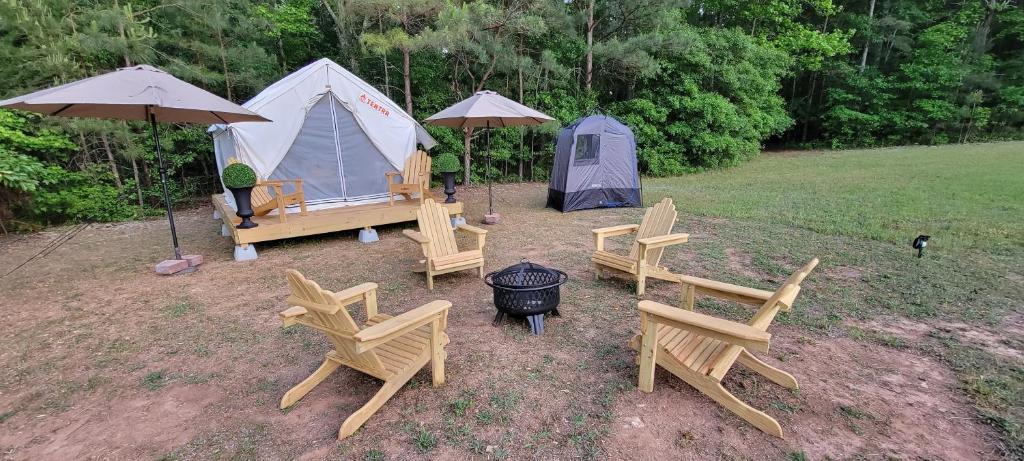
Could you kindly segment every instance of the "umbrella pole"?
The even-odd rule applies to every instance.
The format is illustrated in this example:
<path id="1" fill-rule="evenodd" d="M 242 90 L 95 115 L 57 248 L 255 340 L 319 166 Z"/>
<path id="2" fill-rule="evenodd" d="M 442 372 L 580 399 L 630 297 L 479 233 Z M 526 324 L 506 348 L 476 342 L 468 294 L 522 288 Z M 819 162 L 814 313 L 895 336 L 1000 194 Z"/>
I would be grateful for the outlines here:
<path id="1" fill-rule="evenodd" d="M 147 118 L 150 122 L 156 153 L 158 158 L 160 178 L 161 178 L 163 196 L 169 223 L 175 259 L 178 260 L 182 259 L 180 247 L 178 242 L 169 193 L 165 162 L 162 153 L 157 126 L 155 114 L 152 113 L 151 106 L 146 105 L 146 110 Z"/>
<path id="2" fill-rule="evenodd" d="M 490 175 L 491 161 L 491 143 L 490 134 L 489 119 L 486 123 L 487 133 L 487 154 L 486 173 L 488 184 L 489 205 L 489 209 L 488 214 L 493 214 L 493 204 L 492 183 Z"/>

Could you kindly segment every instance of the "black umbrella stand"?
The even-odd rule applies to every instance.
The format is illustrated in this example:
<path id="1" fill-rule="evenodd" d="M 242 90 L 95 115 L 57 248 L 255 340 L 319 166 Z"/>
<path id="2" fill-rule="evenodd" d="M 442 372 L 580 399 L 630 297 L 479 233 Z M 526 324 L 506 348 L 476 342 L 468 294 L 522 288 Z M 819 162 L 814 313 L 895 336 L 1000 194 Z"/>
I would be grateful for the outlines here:
<path id="1" fill-rule="evenodd" d="M 146 116 L 151 128 L 161 181 L 163 197 L 169 223 L 173 248 L 174 258 L 170 260 L 165 260 L 157 265 L 156 272 L 164 275 L 190 273 L 196 270 L 195 263 L 185 260 L 182 255 L 177 236 L 168 186 L 166 162 L 162 153 L 156 117 L 151 106 L 146 105 Z M 196 256 L 189 256 L 190 259 Z"/>
<path id="2" fill-rule="evenodd" d="M 489 205 L 488 212 L 484 217 L 483 224 L 499 224 L 501 221 L 501 215 L 493 211 L 493 201 L 492 182 L 490 174 L 491 164 L 491 137 L 489 121 L 488 119 L 485 125 L 487 134 L 486 135 L 487 142 L 486 159 L 486 169 L 485 174 L 488 185 L 488 193 Z"/>

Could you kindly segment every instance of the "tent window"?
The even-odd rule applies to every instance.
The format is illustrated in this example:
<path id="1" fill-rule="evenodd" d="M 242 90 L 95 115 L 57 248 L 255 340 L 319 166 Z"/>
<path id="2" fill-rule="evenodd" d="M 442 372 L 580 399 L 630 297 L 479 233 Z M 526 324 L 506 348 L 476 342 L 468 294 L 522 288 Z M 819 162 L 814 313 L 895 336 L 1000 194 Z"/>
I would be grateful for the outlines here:
<path id="1" fill-rule="evenodd" d="M 598 163 L 598 155 L 600 148 L 600 136 L 597 134 L 586 134 L 576 136 L 576 145 L 574 159 L 574 165 L 589 165 Z"/>

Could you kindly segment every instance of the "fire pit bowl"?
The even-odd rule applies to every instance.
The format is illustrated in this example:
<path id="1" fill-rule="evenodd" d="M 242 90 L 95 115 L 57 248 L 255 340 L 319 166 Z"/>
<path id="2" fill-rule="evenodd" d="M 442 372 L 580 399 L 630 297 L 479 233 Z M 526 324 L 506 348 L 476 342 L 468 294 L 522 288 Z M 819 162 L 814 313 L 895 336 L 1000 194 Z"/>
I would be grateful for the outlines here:
<path id="1" fill-rule="evenodd" d="M 549 311 L 554 315 L 559 315 L 557 308 L 560 301 L 560 286 L 568 281 L 568 276 L 562 271 L 547 268 L 524 259 L 520 263 L 499 271 L 486 274 L 485 283 L 493 288 L 493 299 L 497 312 L 493 325 L 498 326 L 505 316 L 526 317 L 533 333 L 538 335 L 543 333 L 543 315 Z"/>

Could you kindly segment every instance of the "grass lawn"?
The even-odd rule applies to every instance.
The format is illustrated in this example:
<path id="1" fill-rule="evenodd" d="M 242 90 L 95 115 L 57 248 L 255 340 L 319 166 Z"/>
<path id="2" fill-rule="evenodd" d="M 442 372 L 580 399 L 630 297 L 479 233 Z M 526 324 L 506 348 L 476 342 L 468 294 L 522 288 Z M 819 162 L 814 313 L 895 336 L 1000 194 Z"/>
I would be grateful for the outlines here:
<path id="1" fill-rule="evenodd" d="M 809 229 L 822 234 L 865 238 L 902 244 L 921 234 L 934 236 L 928 245 L 954 252 L 973 250 L 996 254 L 1019 254 L 1024 242 L 1024 147 L 1020 142 L 986 144 L 896 148 L 788 156 L 769 154 L 736 168 L 689 176 L 644 181 L 645 193 L 651 196 L 672 195 L 688 211 L 701 216 L 737 218 Z"/>
<path id="2" fill-rule="evenodd" d="M 689 243 L 666 250 L 661 263 L 674 271 L 770 290 L 814 256 L 822 262 L 804 282 L 794 309 L 774 321 L 770 353 L 757 355 L 796 376 L 801 390 L 791 392 L 737 365 L 722 383 L 738 397 L 779 420 L 786 439 L 767 436 L 662 370 L 657 372 L 653 394 L 637 392 L 636 354 L 625 345 L 639 328 L 633 285 L 618 278 L 595 280 L 589 261 L 593 228 L 640 221 L 642 209 L 591 210 L 564 214 L 545 208 L 546 184 L 496 185 L 495 204 L 505 222 L 487 229 L 487 272 L 527 259 L 568 272 L 558 316 L 546 320 L 544 336 L 531 336 L 525 322 L 509 321 L 494 328 L 490 290 L 471 273 L 441 275 L 428 292 L 423 275 L 410 271 L 419 250 L 400 233 L 414 224 L 379 227 L 380 242 L 364 246 L 349 232 L 258 245 L 259 259 L 244 264 L 231 261 L 231 247 L 205 208 L 176 213 L 182 246 L 207 260 L 197 273 L 170 278 L 152 275 L 152 265 L 168 253 L 167 225 L 162 220 L 91 226 L 51 254 L 0 280 L 0 306 L 7 328 L 0 329 L 0 452 L 3 459 L 874 459 L 1022 459 L 1024 447 L 1024 142 L 792 155 L 770 154 L 731 170 L 644 181 L 646 202 L 673 195 L 680 212 L 675 230 L 692 234 Z M 396 314 L 435 299 L 451 299 L 446 385 L 433 389 L 428 371 L 421 372 L 351 438 L 337 442 L 338 425 L 379 389 L 380 381 L 341 369 L 286 412 L 276 408 L 281 395 L 315 369 L 331 346 L 321 333 L 299 326 L 281 328 L 277 313 L 288 307 L 284 268 L 295 268 L 331 291 L 375 280 L 382 312 Z M 56 238 L 60 228 L 0 239 L 0 271 L 6 272 Z M 751 309 L 699 298 L 697 311 L 745 322 Z M 459 189 L 470 220 L 480 220 L 487 206 L 486 188 Z M 675 304 L 678 286 L 650 281 L 646 298 Z M 908 242 L 921 232 L 933 236 L 924 258 L 917 259 Z M 630 241 L 616 237 L 609 248 L 623 250 Z"/>

